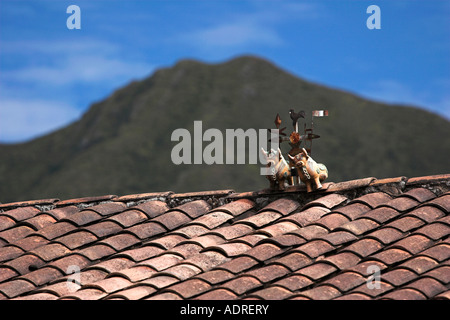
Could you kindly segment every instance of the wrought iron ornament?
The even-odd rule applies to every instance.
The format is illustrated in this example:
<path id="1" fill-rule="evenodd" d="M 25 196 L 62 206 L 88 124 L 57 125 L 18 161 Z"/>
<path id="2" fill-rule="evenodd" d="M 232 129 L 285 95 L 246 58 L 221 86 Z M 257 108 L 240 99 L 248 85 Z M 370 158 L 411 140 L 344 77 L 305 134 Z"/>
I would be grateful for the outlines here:
<path id="1" fill-rule="evenodd" d="M 276 190 L 284 190 L 287 185 L 299 185 L 301 180 L 306 186 L 308 193 L 322 188 L 322 183 L 328 176 L 328 171 L 325 165 L 314 161 L 310 155 L 312 152 L 312 141 L 321 137 L 313 133 L 314 127 L 314 118 L 328 116 L 328 110 L 312 110 L 311 127 L 308 129 L 305 122 L 303 134 L 299 134 L 298 124 L 298 120 L 305 117 L 305 111 L 301 110 L 297 114 L 292 108 L 289 112 L 294 130 L 287 138 L 285 131 L 286 127 L 280 129 L 282 121 L 278 113 L 275 119 L 275 125 L 278 130 L 278 136 L 274 139 L 278 139 L 280 144 L 287 140 L 291 148 L 288 153 L 289 165 L 283 157 L 280 147 L 276 152 L 272 149 L 269 151 L 261 150 L 267 161 L 267 165 L 270 169 L 270 174 L 266 176 L 270 182 L 270 188 Z M 304 146 L 301 146 L 303 142 Z"/>

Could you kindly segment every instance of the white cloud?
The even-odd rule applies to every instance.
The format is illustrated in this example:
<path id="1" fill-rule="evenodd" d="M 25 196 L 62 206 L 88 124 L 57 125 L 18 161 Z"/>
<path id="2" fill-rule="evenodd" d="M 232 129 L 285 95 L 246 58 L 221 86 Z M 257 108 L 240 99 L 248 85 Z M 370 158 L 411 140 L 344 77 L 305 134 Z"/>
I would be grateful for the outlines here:
<path id="1" fill-rule="evenodd" d="M 81 111 L 67 103 L 56 101 L 33 100 L 25 99 L 2 99 L 0 110 L 0 141 L 10 143 L 22 142 L 58 129 L 78 119 L 81 115 Z"/>
<path id="2" fill-rule="evenodd" d="M 210 51 L 218 49 L 230 48 L 243 49 L 257 45 L 273 47 L 283 45 L 285 41 L 279 29 L 279 24 L 284 23 L 289 20 L 317 17 L 317 9 L 313 4 L 281 2 L 272 3 L 268 2 L 253 2 L 254 7 L 252 12 L 242 13 L 224 13 L 220 18 L 209 24 L 209 26 L 186 32 L 176 37 L 175 40 L 203 51 Z"/>
<path id="3" fill-rule="evenodd" d="M 415 90 L 396 80 L 388 79 L 383 80 L 371 84 L 368 88 L 359 93 L 367 97 L 388 103 L 395 104 L 410 105 L 427 109 L 447 118 L 450 119 L 450 95 L 443 96 L 437 100 L 432 93 L 425 90 Z M 443 81 L 441 85 L 449 87 L 449 83 Z"/>
<path id="4" fill-rule="evenodd" d="M 148 75 L 153 68 L 151 65 L 140 62 L 128 62 L 113 58 L 92 54 L 85 54 L 76 56 L 71 55 L 64 58 L 64 62 L 55 64 L 24 68 L 18 70 L 5 72 L 4 76 L 16 81 L 45 83 L 51 85 L 64 85 L 76 82 L 92 83 L 93 82 L 110 82 L 119 79 L 127 80 Z"/>

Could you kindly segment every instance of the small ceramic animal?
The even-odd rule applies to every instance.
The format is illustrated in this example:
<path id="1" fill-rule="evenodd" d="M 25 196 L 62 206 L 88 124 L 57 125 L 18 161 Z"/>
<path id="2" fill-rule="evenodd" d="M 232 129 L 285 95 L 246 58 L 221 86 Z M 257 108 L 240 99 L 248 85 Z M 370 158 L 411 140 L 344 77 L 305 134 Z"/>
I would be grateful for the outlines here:
<path id="1" fill-rule="evenodd" d="M 268 167 L 270 171 L 268 175 L 266 176 L 270 183 L 270 189 L 277 189 L 282 191 L 285 190 L 285 181 L 289 181 L 287 182 L 290 183 L 291 175 L 289 166 L 283 156 L 279 147 L 277 151 L 275 151 L 272 149 L 267 153 L 262 147 L 261 150 L 266 159 L 267 163 L 267 167 Z"/>
<path id="2" fill-rule="evenodd" d="M 289 159 L 294 163 L 301 181 L 305 183 L 307 188 L 307 192 L 313 191 L 312 182 L 314 182 L 317 189 L 322 189 L 322 183 L 328 176 L 328 171 L 325 165 L 316 163 L 308 154 L 304 147 L 301 152 L 294 156 L 288 155 Z"/>

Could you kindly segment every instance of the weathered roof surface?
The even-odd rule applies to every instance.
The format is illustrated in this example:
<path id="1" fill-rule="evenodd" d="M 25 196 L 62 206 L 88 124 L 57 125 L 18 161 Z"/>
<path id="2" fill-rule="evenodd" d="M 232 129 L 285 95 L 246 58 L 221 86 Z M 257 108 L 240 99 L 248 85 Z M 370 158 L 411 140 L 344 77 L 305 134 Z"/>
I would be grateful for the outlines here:
<path id="1" fill-rule="evenodd" d="M 229 190 L 176 194 L 169 192 L 119 196 L 106 196 L 68 200 L 48 199 L 6 204 L 0 204 L 0 299 L 314 299 L 449 299 L 450 263 L 450 174 L 411 178 L 402 177 L 380 180 L 369 178 L 339 183 L 326 183 L 320 192 L 306 193 L 303 187 L 293 187 L 282 193 L 266 191 L 239 193 Z"/>

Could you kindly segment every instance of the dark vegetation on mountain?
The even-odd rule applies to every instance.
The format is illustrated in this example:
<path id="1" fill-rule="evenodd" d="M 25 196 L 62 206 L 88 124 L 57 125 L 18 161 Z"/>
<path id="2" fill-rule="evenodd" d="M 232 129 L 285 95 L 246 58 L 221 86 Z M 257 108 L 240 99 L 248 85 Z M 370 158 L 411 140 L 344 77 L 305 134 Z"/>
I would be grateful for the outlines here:
<path id="1" fill-rule="evenodd" d="M 209 128 L 218 128 L 225 134 L 225 129 L 274 128 L 275 115 L 279 113 L 288 134 L 292 131 L 292 124 L 288 113 L 289 109 L 305 110 L 308 126 L 312 109 L 328 109 L 331 116 L 314 120 L 315 133 L 322 137 L 314 141 L 312 155 L 315 161 L 325 163 L 329 170 L 329 180 L 334 182 L 371 176 L 378 178 L 404 176 L 408 177 L 448 173 L 450 154 L 450 122 L 439 116 L 414 107 L 388 105 L 367 100 L 349 93 L 314 84 L 297 77 L 260 58 L 245 56 L 224 63 L 212 65 L 190 60 L 181 61 L 171 68 L 161 69 L 145 80 L 133 82 L 117 91 L 103 101 L 93 104 L 80 120 L 60 130 L 26 143 L 13 145 L 0 145 L 0 202 L 47 198 L 66 198 L 111 194 L 119 195 L 170 190 L 176 192 L 228 189 L 239 191 L 259 190 L 268 187 L 268 181 L 259 174 L 260 164 L 228 165 L 174 165 L 171 160 L 171 150 L 178 142 L 171 142 L 171 133 L 178 128 L 187 128 L 193 136 L 193 124 L 195 120 L 203 121 L 203 132 Z M 282 146 L 284 155 L 290 150 L 286 142 Z M 302 128 L 305 121 L 301 120 L 298 126 Z M 210 142 L 203 142 L 204 148 Z"/>

